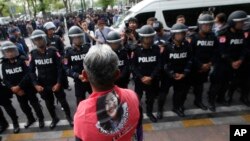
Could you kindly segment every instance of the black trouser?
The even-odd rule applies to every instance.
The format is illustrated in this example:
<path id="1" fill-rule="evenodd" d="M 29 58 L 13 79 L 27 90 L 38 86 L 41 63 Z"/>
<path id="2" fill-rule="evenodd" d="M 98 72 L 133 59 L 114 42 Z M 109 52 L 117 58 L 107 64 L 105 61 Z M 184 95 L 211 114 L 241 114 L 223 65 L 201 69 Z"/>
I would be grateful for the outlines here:
<path id="1" fill-rule="evenodd" d="M 153 111 L 153 107 L 155 99 L 158 95 L 159 83 L 158 81 L 153 81 L 151 85 L 147 85 L 143 84 L 140 80 L 136 79 L 135 82 L 135 91 L 137 94 L 139 98 L 140 101 L 143 95 L 144 90 L 145 91 L 146 97 L 146 107 L 147 113 L 152 113 Z"/>
<path id="2" fill-rule="evenodd" d="M 46 101 L 45 102 L 46 106 L 50 114 L 53 119 L 57 118 L 55 110 L 54 99 L 54 94 L 55 96 L 60 103 L 61 105 L 64 109 L 66 116 L 70 117 L 70 110 L 69 105 L 66 99 L 66 95 L 62 87 L 58 92 L 54 92 L 50 89 L 46 88 L 41 94 L 41 98 Z"/>
<path id="3" fill-rule="evenodd" d="M 43 112 L 42 111 L 41 106 L 36 95 L 36 91 L 31 88 L 30 89 L 26 89 L 24 90 L 25 94 L 26 95 L 20 96 L 16 95 L 17 97 L 17 99 L 23 112 L 24 112 L 27 117 L 27 119 L 31 121 L 35 119 L 34 118 L 31 107 L 30 106 L 31 105 L 33 107 L 35 112 L 36 112 L 36 114 L 39 119 L 39 120 L 43 120 L 44 118 Z M 30 102 L 30 105 L 29 104 Z"/>
<path id="4" fill-rule="evenodd" d="M 18 124 L 18 117 L 16 113 L 16 110 L 14 108 L 10 99 L 4 99 L 4 102 L 1 102 L 0 105 L 3 106 L 3 107 L 7 113 L 10 117 L 13 123 L 14 124 Z M 1 109 L 0 112 L 0 124 L 7 124 L 7 121 L 4 116 L 3 113 L 2 109 L 0 108 Z"/>
<path id="5" fill-rule="evenodd" d="M 0 107 L 0 126 L 3 126 L 8 124 L 8 123 L 5 117 L 4 117 L 2 109 Z"/>
<path id="6" fill-rule="evenodd" d="M 176 109 L 177 109 L 183 106 L 186 99 L 187 91 L 187 80 L 185 79 L 177 81 L 172 79 L 167 79 L 166 81 L 162 81 L 162 92 L 160 92 L 158 99 L 158 110 L 159 112 L 163 112 L 163 108 L 165 103 L 165 100 L 171 86 L 173 86 L 174 93 L 173 96 L 173 108 Z"/>
<path id="7" fill-rule="evenodd" d="M 209 73 L 209 71 L 207 72 L 203 72 L 201 73 L 197 71 L 193 71 L 193 73 L 192 71 L 189 77 L 188 85 L 190 85 L 187 88 L 187 94 L 190 87 L 193 87 L 193 92 L 195 96 L 195 98 L 194 102 L 197 103 L 202 103 L 202 99 L 203 91 L 204 83 L 207 82 Z"/>
<path id="8" fill-rule="evenodd" d="M 233 95 L 236 89 L 239 88 L 240 88 L 241 92 L 241 98 L 242 100 L 247 98 L 248 100 L 249 86 L 249 70 L 250 70 L 246 64 L 242 64 L 242 66 L 237 70 L 232 70 L 232 74 L 231 79 L 229 82 L 229 86 L 228 93 L 226 95 L 226 100 L 230 102 L 232 101 L 233 97 Z"/>
<path id="9" fill-rule="evenodd" d="M 211 85 L 210 86 L 208 94 L 208 102 L 213 105 L 215 104 L 216 98 L 217 100 L 217 101 L 221 102 L 225 101 L 225 94 L 229 87 L 229 84 L 231 73 L 230 69 L 231 70 L 229 66 L 223 63 L 218 63 L 220 64 L 216 64 L 212 73 L 210 76 Z"/>
<path id="10" fill-rule="evenodd" d="M 92 92 L 92 90 L 89 82 L 87 82 L 75 81 L 74 88 L 75 86 L 75 91 L 76 101 L 77 105 L 83 100 L 86 98 L 86 93 L 87 91 L 90 95 Z"/>

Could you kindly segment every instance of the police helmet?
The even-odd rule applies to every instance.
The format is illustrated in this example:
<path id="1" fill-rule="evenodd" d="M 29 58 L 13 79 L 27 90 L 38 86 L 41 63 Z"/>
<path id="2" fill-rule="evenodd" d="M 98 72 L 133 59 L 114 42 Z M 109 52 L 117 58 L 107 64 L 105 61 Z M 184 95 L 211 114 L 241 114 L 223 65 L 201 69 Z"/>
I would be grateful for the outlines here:
<path id="1" fill-rule="evenodd" d="M 54 23 L 52 22 L 46 22 L 43 26 L 44 29 L 47 30 L 52 29 L 56 29 L 56 27 Z"/>
<path id="2" fill-rule="evenodd" d="M 108 33 L 107 38 L 108 39 L 106 39 L 108 43 L 116 43 L 121 42 L 122 38 L 121 40 L 121 37 L 119 33 L 115 31 L 112 31 Z"/>
<path id="3" fill-rule="evenodd" d="M 154 28 L 149 25 L 145 25 L 143 26 L 139 29 L 136 30 L 136 31 L 139 35 L 141 37 L 153 37 L 156 33 L 157 32 L 153 29 Z"/>
<path id="4" fill-rule="evenodd" d="M 19 52 L 17 46 L 13 43 L 10 41 L 5 41 L 1 43 L 1 48 L 0 49 L 2 53 L 4 58 L 7 59 L 12 59 L 18 56 L 19 56 Z M 10 56 L 6 53 L 9 51 L 13 51 L 13 54 Z"/>
<path id="5" fill-rule="evenodd" d="M 214 23 L 214 19 L 212 15 L 208 14 L 205 14 L 201 15 L 198 19 L 198 23 L 199 25 L 204 24 L 213 24 Z"/>
<path id="6" fill-rule="evenodd" d="M 39 38 L 43 38 L 47 45 L 47 37 L 46 39 L 47 36 L 44 31 L 37 29 L 38 30 L 34 30 L 31 35 L 30 37 L 33 43 L 34 43 L 34 40 Z"/>
<path id="7" fill-rule="evenodd" d="M 69 29 L 68 36 L 71 37 L 84 36 L 84 32 L 83 31 L 80 27 L 76 26 L 73 26 Z"/>
<path id="8" fill-rule="evenodd" d="M 172 33 L 178 33 L 187 32 L 188 30 L 187 26 L 181 23 L 177 23 L 173 25 L 170 31 Z"/>
<path id="9" fill-rule="evenodd" d="M 229 16 L 227 20 L 227 22 L 231 28 L 232 27 L 234 26 L 236 22 L 246 21 L 248 18 L 247 13 L 246 12 L 241 10 L 237 10 L 237 11 L 232 12 Z"/>

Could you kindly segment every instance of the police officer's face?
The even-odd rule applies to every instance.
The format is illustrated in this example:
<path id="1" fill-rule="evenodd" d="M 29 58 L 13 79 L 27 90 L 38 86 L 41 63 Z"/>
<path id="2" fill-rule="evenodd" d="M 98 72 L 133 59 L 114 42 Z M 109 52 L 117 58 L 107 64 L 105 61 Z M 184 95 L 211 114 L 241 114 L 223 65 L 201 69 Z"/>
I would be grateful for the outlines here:
<path id="1" fill-rule="evenodd" d="M 143 37 L 143 43 L 149 45 L 151 45 L 153 42 L 153 36 L 149 36 L 151 37 Z"/>
<path id="2" fill-rule="evenodd" d="M 46 32 L 50 35 L 54 34 L 54 29 L 50 29 Z"/>
<path id="3" fill-rule="evenodd" d="M 205 33 L 210 33 L 212 30 L 212 25 L 210 24 L 202 24 L 201 26 L 201 30 Z"/>
<path id="4" fill-rule="evenodd" d="M 39 37 L 34 39 L 33 40 L 34 44 L 39 48 L 43 48 L 46 47 L 46 42 L 44 38 L 43 37 Z"/>
<path id="5" fill-rule="evenodd" d="M 83 36 L 75 36 L 77 37 L 73 37 L 73 44 L 77 46 L 81 46 L 83 43 Z"/>
<path id="6" fill-rule="evenodd" d="M 235 27 L 236 30 L 242 30 L 244 26 L 245 22 L 246 21 L 239 21 L 241 22 L 236 22 Z"/>
<path id="7" fill-rule="evenodd" d="M 13 49 L 10 49 L 4 50 L 3 55 L 4 53 L 5 58 L 11 59 L 16 57 L 18 54 L 17 50 L 12 48 Z"/>
<path id="8" fill-rule="evenodd" d="M 117 113 L 118 105 L 118 99 L 113 93 L 109 93 L 111 94 L 108 94 L 105 100 L 105 109 L 107 113 L 111 118 L 115 118 Z"/>
<path id="9" fill-rule="evenodd" d="M 175 40 L 180 42 L 184 40 L 185 36 L 185 33 L 175 33 L 174 38 Z"/>

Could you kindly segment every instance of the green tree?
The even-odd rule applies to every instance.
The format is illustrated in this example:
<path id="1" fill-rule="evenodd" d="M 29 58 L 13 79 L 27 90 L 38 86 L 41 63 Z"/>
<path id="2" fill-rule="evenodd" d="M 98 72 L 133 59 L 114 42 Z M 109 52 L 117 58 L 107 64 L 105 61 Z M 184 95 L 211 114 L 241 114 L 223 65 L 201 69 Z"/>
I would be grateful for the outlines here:
<path id="1" fill-rule="evenodd" d="M 102 6 L 104 11 L 106 11 L 106 9 L 107 9 L 109 5 L 113 7 L 115 3 L 115 0 L 98 0 L 97 5 L 101 5 Z"/>

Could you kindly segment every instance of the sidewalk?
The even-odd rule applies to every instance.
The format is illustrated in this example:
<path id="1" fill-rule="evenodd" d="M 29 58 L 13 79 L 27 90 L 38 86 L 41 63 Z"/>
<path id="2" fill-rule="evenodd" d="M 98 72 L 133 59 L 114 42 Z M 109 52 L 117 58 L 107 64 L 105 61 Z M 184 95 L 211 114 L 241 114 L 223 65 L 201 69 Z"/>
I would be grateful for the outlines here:
<path id="1" fill-rule="evenodd" d="M 229 126 L 227 125 L 218 125 L 214 126 L 207 126 L 199 127 L 183 128 L 173 129 L 158 131 L 145 131 L 144 134 L 145 141 L 212 141 L 228 141 L 229 139 Z M 8 140 L 4 139 L 2 140 L 5 141 L 35 141 L 74 141 L 73 134 L 72 130 L 66 130 L 68 131 L 58 132 L 45 132 L 37 134 L 34 138 L 38 138 L 36 139 L 31 139 L 32 133 L 26 133 L 14 135 L 13 134 L 9 136 Z M 56 138 L 50 139 L 53 137 L 58 136 L 58 134 L 62 134 L 60 138 Z"/>

